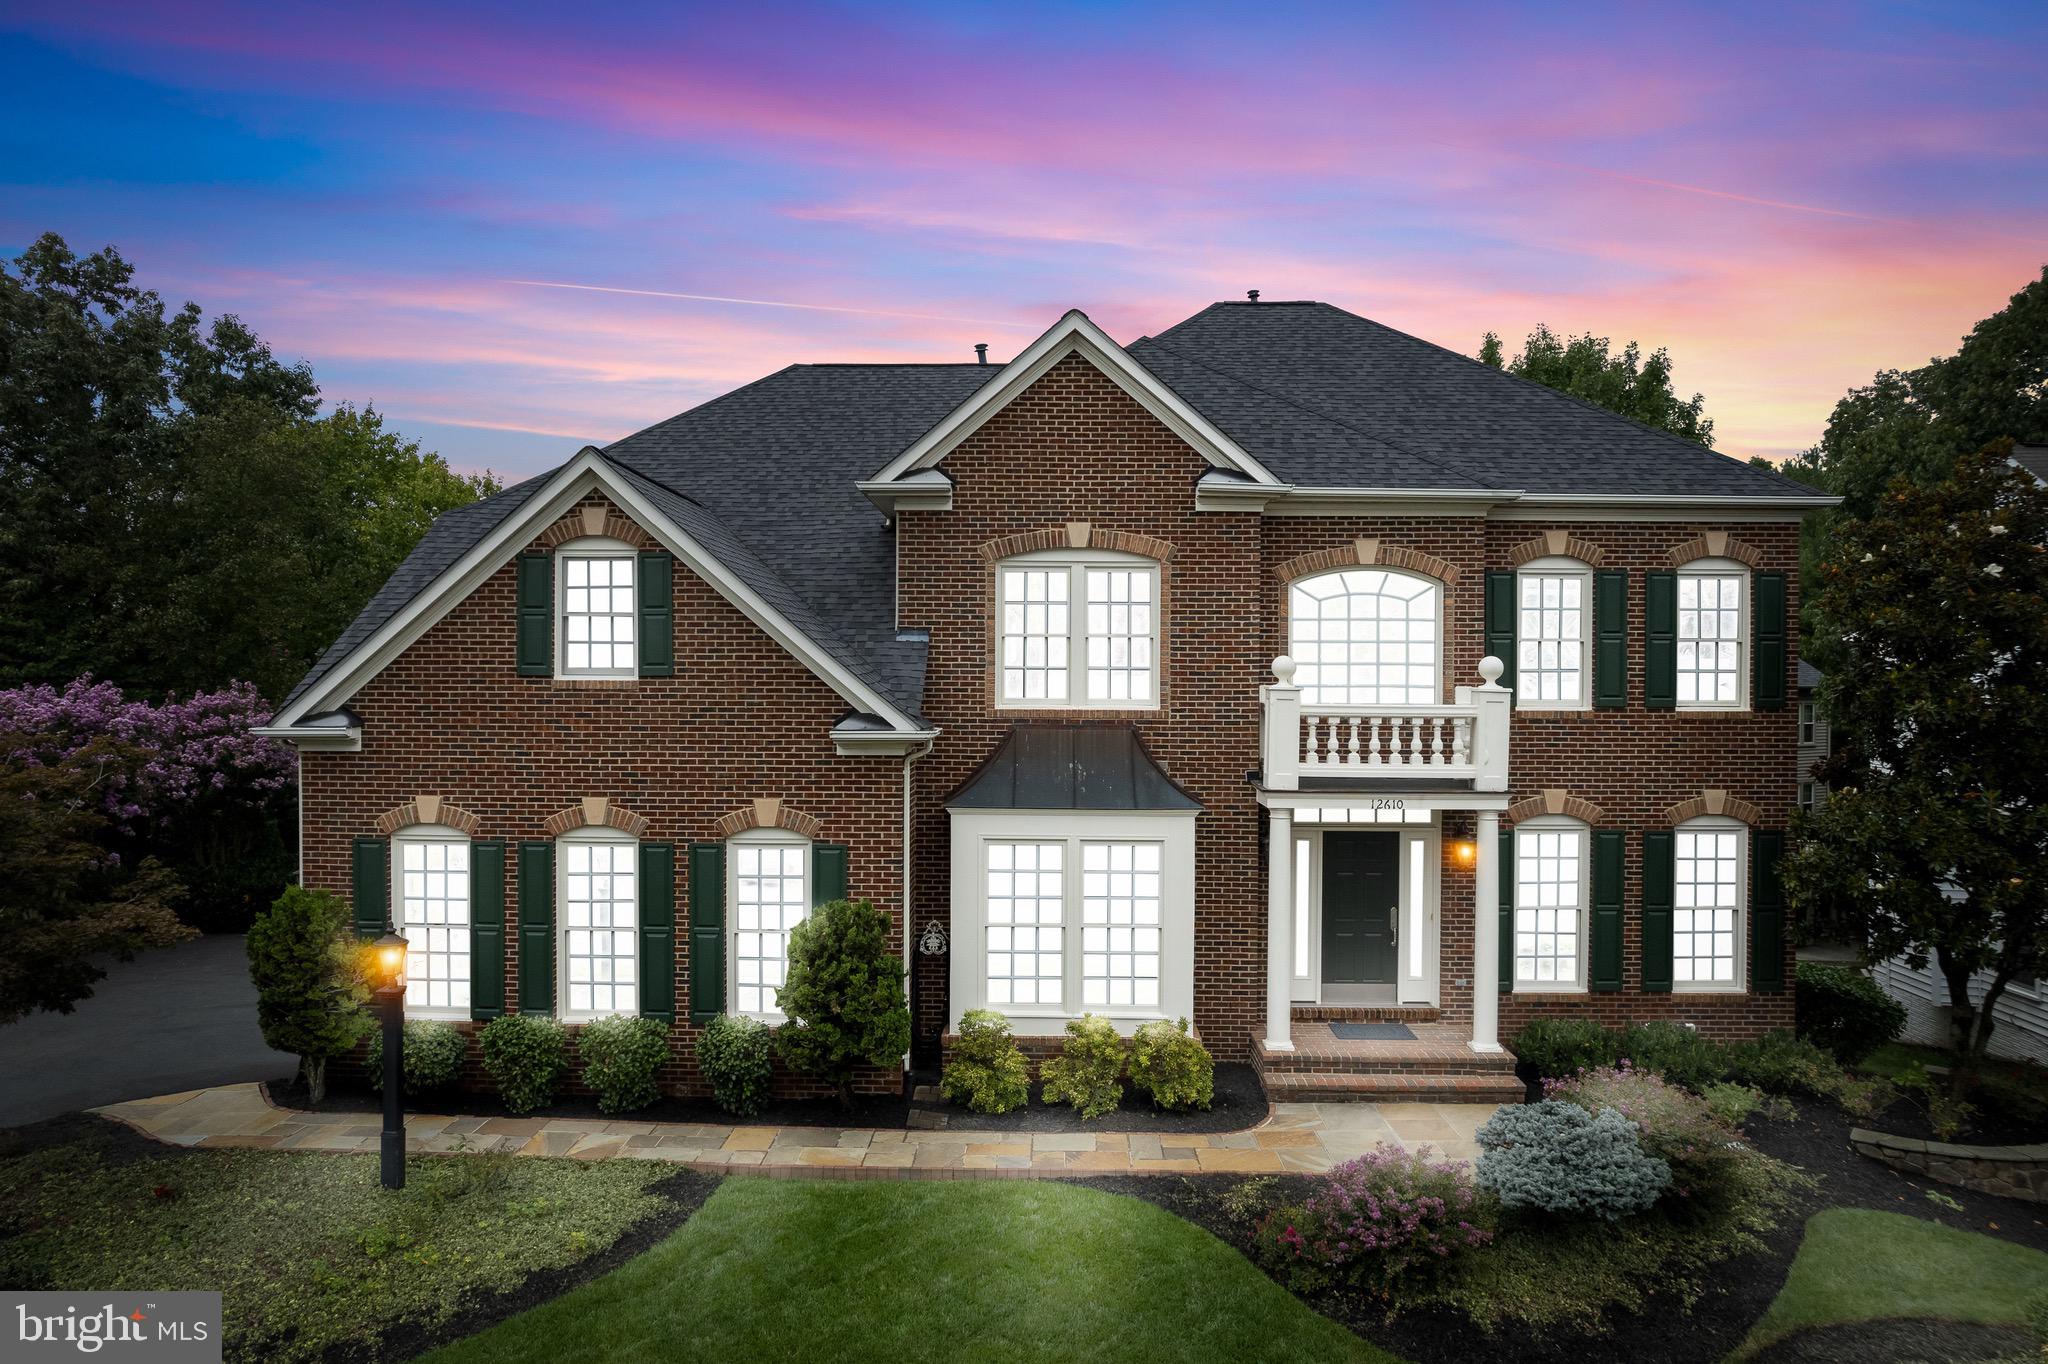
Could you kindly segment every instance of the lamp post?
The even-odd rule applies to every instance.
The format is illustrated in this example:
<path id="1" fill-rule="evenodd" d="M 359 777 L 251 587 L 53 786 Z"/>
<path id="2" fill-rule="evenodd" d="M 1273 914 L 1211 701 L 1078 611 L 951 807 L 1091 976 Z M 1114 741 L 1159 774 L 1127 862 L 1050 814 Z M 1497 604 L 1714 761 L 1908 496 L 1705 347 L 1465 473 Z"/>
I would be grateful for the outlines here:
<path id="1" fill-rule="evenodd" d="M 396 1190 L 404 1187 L 404 1123 L 402 1111 L 403 1001 L 405 991 L 407 942 L 405 938 L 389 930 L 373 943 L 377 976 L 376 998 L 381 1009 L 383 1117 L 380 1150 L 380 1182 L 384 1188 Z"/>

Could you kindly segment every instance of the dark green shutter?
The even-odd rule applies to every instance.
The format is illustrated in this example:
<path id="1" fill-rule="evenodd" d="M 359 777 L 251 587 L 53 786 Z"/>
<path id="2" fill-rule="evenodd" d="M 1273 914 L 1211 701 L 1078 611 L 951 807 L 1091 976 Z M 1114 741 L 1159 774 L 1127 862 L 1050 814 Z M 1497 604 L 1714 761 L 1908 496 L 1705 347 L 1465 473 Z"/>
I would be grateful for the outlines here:
<path id="1" fill-rule="evenodd" d="M 554 928 L 554 843 L 534 841 L 519 844 L 519 983 L 520 1013 L 552 1016 L 555 1011 Z"/>
<path id="2" fill-rule="evenodd" d="M 487 1020 L 503 1016 L 505 992 L 505 843 L 500 840 L 476 840 L 471 843 L 470 862 L 471 975 L 470 1010 L 472 1019 Z"/>
<path id="3" fill-rule="evenodd" d="M 1622 989 L 1623 957 L 1624 835 L 1621 830 L 1595 830 L 1592 834 L 1592 860 L 1589 986 L 1593 992 L 1613 992 Z"/>
<path id="4" fill-rule="evenodd" d="M 388 910 L 390 890 L 389 844 L 386 839 L 374 837 L 358 837 L 353 841 L 352 864 L 352 910 L 355 932 L 359 938 L 374 938 L 383 934 L 390 923 Z"/>
<path id="5" fill-rule="evenodd" d="M 640 981 L 641 1015 L 673 1023 L 675 1016 L 675 847 L 671 843 L 642 842 L 639 846 Z"/>
<path id="6" fill-rule="evenodd" d="M 674 635 L 673 616 L 673 557 L 667 551 L 649 551 L 639 554 L 639 675 L 645 677 L 667 677 L 673 674 Z"/>
<path id="7" fill-rule="evenodd" d="M 844 845 L 817 843 L 812 847 L 812 902 L 813 906 L 847 898 L 849 849 Z"/>
<path id="8" fill-rule="evenodd" d="M 553 566 L 551 556 L 544 551 L 522 553 L 517 561 L 516 602 L 516 672 L 524 676 L 551 676 L 553 672 Z"/>
<path id="9" fill-rule="evenodd" d="M 1677 599 L 1677 574 L 1670 572 L 1653 572 L 1646 575 L 1646 607 L 1645 706 L 1654 709 L 1674 709 L 1676 705 Z"/>
<path id="10" fill-rule="evenodd" d="M 1593 669 L 1594 687 L 1593 706 L 1599 709 L 1625 709 L 1627 702 L 1627 574 L 1620 571 L 1607 571 L 1594 574 L 1594 648 Z"/>
<path id="11" fill-rule="evenodd" d="M 1788 661 L 1786 575 L 1780 572 L 1762 572 L 1754 575 L 1753 596 L 1753 706 L 1760 711 L 1782 711 L 1786 702 L 1786 680 Z"/>
<path id="12" fill-rule="evenodd" d="M 1498 926 L 1497 959 L 1498 989 L 1500 993 L 1512 993 L 1514 977 L 1515 947 L 1515 917 L 1514 906 L 1517 875 L 1515 860 L 1515 837 L 1513 828 L 1500 828 L 1498 843 Z"/>
<path id="13" fill-rule="evenodd" d="M 688 873 L 690 965 L 690 1019 L 700 1023 L 721 1015 L 725 1008 L 724 968 L 725 888 L 725 845 L 721 843 L 697 843 L 689 846 Z"/>
<path id="14" fill-rule="evenodd" d="M 1498 684 L 1511 689 L 1515 686 L 1517 654 L 1516 632 L 1518 607 L 1517 594 L 1517 576 L 1515 572 L 1494 570 L 1486 572 L 1484 582 L 1484 652 L 1498 658 L 1504 667 Z"/>
<path id="15" fill-rule="evenodd" d="M 1675 894 L 1674 834 L 1667 830 L 1646 832 L 1643 839 L 1642 894 L 1642 988 L 1644 992 L 1669 993 L 1673 988 L 1673 906 Z"/>
<path id="16" fill-rule="evenodd" d="M 1757 831 L 1751 836 L 1750 987 L 1753 993 L 1777 993 L 1784 989 L 1784 905 L 1779 863 L 1784 849 L 1784 834 L 1779 831 Z"/>

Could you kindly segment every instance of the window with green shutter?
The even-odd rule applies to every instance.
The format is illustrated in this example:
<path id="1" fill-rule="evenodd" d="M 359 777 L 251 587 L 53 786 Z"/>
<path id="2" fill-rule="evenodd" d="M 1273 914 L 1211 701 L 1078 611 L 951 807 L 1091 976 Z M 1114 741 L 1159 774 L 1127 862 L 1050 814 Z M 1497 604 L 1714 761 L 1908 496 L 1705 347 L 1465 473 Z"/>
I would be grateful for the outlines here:
<path id="1" fill-rule="evenodd" d="M 1674 853 L 1674 833 L 1669 830 L 1654 830 L 1644 834 L 1642 869 L 1642 930 L 1641 955 L 1642 991 L 1657 993 L 1670 993 L 1673 985 L 1673 923 L 1675 876 Z"/>
<path id="2" fill-rule="evenodd" d="M 523 676 L 552 676 L 554 669 L 553 644 L 553 577 L 551 556 L 543 550 L 521 553 L 517 561 L 516 579 L 516 673 Z"/>
<path id="3" fill-rule="evenodd" d="M 1678 597 L 1677 574 L 1666 571 L 1646 574 L 1645 706 L 1652 709 L 1675 709 L 1677 704 L 1677 657 Z"/>
<path id="4" fill-rule="evenodd" d="M 352 847 L 352 915 L 355 932 L 359 938 L 370 939 L 382 935 L 389 925 L 389 898 L 391 886 L 389 866 L 389 846 L 387 840 L 377 837 L 356 837 Z"/>
<path id="5" fill-rule="evenodd" d="M 1625 709 L 1627 704 L 1627 574 L 1620 571 L 1602 571 L 1594 575 L 1594 708 L 1599 709 Z"/>
<path id="6" fill-rule="evenodd" d="M 673 606 L 673 556 L 664 550 L 642 552 L 639 557 L 638 585 L 639 607 L 639 675 L 643 677 L 668 677 L 673 675 L 674 641 Z"/>
<path id="7" fill-rule="evenodd" d="M 1613 992 L 1622 989 L 1623 957 L 1624 833 L 1619 830 L 1605 829 L 1592 832 L 1592 880 L 1590 913 L 1589 986 L 1593 992 Z"/>
<path id="8" fill-rule="evenodd" d="M 1784 900 L 1780 870 L 1785 841 L 1783 831 L 1756 831 L 1751 835 L 1750 988 L 1755 993 L 1778 993 L 1784 989 Z"/>
<path id="9" fill-rule="evenodd" d="M 555 844 L 543 841 L 521 842 L 518 853 L 519 896 L 518 929 L 519 964 L 518 975 L 520 1012 L 551 1017 L 555 1010 L 554 923 L 555 880 Z"/>
<path id="10" fill-rule="evenodd" d="M 1760 711 L 1781 711 L 1786 703 L 1786 681 L 1788 669 L 1788 603 L 1786 574 L 1780 572 L 1760 572 L 1753 575 L 1753 707 Z"/>
<path id="11" fill-rule="evenodd" d="M 506 844 L 501 840 L 473 840 L 470 846 L 470 1010 L 472 1019 L 485 1020 L 501 1017 L 504 1011 L 505 989 L 505 898 Z"/>
<path id="12" fill-rule="evenodd" d="M 1517 574 L 1511 570 L 1489 570 L 1484 577 L 1484 652 L 1498 659 L 1504 667 L 1498 685 L 1511 689 L 1515 686 L 1516 664 Z"/>
<path id="13" fill-rule="evenodd" d="M 639 962 L 641 1015 L 672 1023 L 675 1017 L 675 845 L 664 842 L 642 842 L 638 847 L 640 953 Z"/>
<path id="14" fill-rule="evenodd" d="M 700 1024 L 725 1012 L 724 958 L 725 912 L 725 845 L 721 843 L 696 843 L 689 846 L 687 873 L 689 900 L 689 968 L 690 1018 Z"/>

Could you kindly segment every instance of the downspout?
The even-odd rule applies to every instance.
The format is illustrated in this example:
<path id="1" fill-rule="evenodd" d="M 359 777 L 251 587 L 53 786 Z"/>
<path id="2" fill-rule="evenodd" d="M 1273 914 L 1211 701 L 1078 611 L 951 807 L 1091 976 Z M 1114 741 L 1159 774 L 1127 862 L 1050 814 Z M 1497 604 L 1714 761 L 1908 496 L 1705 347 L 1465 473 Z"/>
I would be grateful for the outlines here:
<path id="1" fill-rule="evenodd" d="M 911 1051 L 905 1052 L 902 1062 L 906 1077 L 911 1069 L 911 1055 L 914 1050 L 918 995 L 912 948 L 912 841 L 914 817 L 913 770 L 917 761 L 931 752 L 936 740 L 927 740 L 920 749 L 905 754 L 903 763 L 901 856 L 902 862 L 900 885 L 903 931 L 903 960 L 908 1007 L 911 1013 L 912 1032 Z"/>

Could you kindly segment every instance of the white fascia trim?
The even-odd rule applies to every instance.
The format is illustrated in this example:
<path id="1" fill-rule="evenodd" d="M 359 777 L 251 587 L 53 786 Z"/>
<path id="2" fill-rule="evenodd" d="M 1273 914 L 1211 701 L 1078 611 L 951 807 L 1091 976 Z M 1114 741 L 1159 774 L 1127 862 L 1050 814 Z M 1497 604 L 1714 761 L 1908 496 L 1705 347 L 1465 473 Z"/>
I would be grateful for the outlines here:
<path id="1" fill-rule="evenodd" d="M 1040 377 L 1070 354 L 1080 354 L 1189 444 L 1213 466 L 1235 470 L 1263 484 L 1276 485 L 1281 482 L 1249 454 L 1128 355 L 1126 351 L 1079 310 L 1069 312 L 910 447 L 893 459 L 868 484 L 879 485 L 893 482 L 914 471 L 931 468 Z"/>
<path id="2" fill-rule="evenodd" d="M 1376 513 L 1487 516 L 1499 506 L 1524 496 L 1519 490 L 1454 488 L 1391 488 L 1294 486 L 1267 508 L 1267 515 L 1308 516 Z"/>
<path id="3" fill-rule="evenodd" d="M 250 732 L 256 736 L 288 743 L 303 751 L 326 751 L 355 752 L 361 749 L 362 730 L 359 724 L 343 728 L 312 726 L 290 726 L 270 725 L 253 727 Z"/>
<path id="4" fill-rule="evenodd" d="M 338 700 L 352 695 L 500 568 L 512 552 L 573 507 L 588 492 L 600 489 L 672 550 L 688 566 L 852 706 L 885 719 L 899 731 L 921 733 L 923 729 L 832 659 L 726 568 L 615 475 L 595 448 L 586 447 L 516 516 L 501 524 L 329 673 L 316 688 L 273 719 L 272 729 L 288 729 L 307 715 L 331 708 Z"/>
<path id="5" fill-rule="evenodd" d="M 1765 496 L 1643 495 L 1525 494 L 1490 513 L 1492 520 L 1545 520 L 1563 517 L 1596 521 L 1683 521 L 1705 519 L 1733 522 L 1799 521 L 1814 512 L 1838 506 L 1843 499 L 1826 495 Z"/>
<path id="6" fill-rule="evenodd" d="M 1212 472 L 1199 479 L 1196 486 L 1196 510 L 1201 511 L 1240 511 L 1265 512 L 1274 502 L 1297 491 L 1290 485 L 1247 482 Z"/>
<path id="7" fill-rule="evenodd" d="M 951 480 L 938 470 L 922 470 L 898 480 L 867 480 L 856 482 L 856 488 L 887 515 L 900 510 L 926 510 L 949 511 L 952 506 L 953 486 Z"/>
<path id="8" fill-rule="evenodd" d="M 908 756 L 934 741 L 941 731 L 935 729 L 916 731 L 892 730 L 846 730 L 835 728 L 831 733 L 838 756 Z"/>

